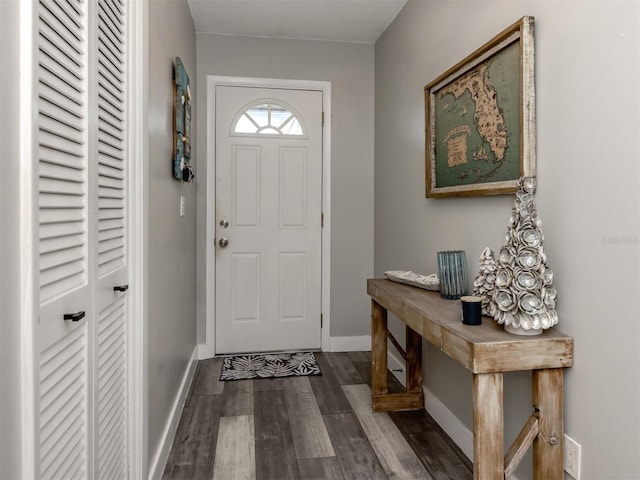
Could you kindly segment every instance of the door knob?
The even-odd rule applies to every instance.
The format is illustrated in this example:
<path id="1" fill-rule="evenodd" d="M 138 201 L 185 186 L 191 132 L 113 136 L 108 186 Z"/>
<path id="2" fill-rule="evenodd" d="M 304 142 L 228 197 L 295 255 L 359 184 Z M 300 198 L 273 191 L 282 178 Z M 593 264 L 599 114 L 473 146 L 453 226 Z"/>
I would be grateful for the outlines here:
<path id="1" fill-rule="evenodd" d="M 125 285 L 114 286 L 113 289 L 114 291 L 123 292 L 127 291 L 129 287 L 126 283 Z"/>
<path id="2" fill-rule="evenodd" d="M 229 243 L 228 239 L 223 237 L 219 240 L 219 244 L 222 248 L 226 247 Z"/>
<path id="3" fill-rule="evenodd" d="M 85 311 L 78 311 L 80 312 L 72 313 L 65 313 L 62 318 L 66 321 L 69 320 L 73 322 L 76 322 L 80 320 L 85 317 Z"/>
<path id="4" fill-rule="evenodd" d="M 226 219 L 221 219 L 219 223 L 220 227 L 225 228 L 225 229 L 229 227 L 229 221 Z"/>

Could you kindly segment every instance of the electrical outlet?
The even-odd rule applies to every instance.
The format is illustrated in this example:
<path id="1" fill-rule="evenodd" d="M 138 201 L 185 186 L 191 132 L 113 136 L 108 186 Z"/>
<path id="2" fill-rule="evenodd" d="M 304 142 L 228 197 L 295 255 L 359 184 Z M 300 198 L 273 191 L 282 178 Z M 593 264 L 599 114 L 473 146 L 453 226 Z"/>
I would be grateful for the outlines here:
<path id="1" fill-rule="evenodd" d="M 567 435 L 565 433 L 564 440 L 564 471 L 576 480 L 580 480 L 581 460 L 581 445 Z"/>

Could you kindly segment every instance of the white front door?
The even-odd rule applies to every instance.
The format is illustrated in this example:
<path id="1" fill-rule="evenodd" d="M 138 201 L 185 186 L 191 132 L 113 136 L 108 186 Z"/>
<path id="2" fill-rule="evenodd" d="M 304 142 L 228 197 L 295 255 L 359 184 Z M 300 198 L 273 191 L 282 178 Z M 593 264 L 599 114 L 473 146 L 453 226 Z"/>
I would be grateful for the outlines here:
<path id="1" fill-rule="evenodd" d="M 215 90 L 216 120 L 216 198 L 215 202 L 216 260 L 215 290 L 216 314 L 215 353 L 232 353 L 321 348 L 321 245 L 322 181 L 322 92 L 318 91 L 226 86 L 217 86 Z"/>

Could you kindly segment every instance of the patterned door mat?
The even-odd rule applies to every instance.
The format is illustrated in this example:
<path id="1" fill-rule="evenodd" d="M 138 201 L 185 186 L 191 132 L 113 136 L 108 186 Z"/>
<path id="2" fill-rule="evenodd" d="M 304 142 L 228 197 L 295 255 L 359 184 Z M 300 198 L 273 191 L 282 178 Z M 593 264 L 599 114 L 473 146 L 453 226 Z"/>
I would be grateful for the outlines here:
<path id="1" fill-rule="evenodd" d="M 220 381 L 239 380 L 257 378 L 275 378 L 293 376 L 300 376 L 321 375 L 321 371 L 314 355 L 312 352 L 296 352 L 292 353 L 280 353 L 258 354 L 231 356 L 224 357 Z"/>

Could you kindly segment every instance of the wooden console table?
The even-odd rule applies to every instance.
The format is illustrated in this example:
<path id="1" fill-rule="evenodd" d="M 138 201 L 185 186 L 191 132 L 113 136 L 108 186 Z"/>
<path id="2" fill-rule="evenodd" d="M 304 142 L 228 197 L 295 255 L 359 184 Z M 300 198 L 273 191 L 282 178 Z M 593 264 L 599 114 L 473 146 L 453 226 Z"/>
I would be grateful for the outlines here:
<path id="1" fill-rule="evenodd" d="M 367 292 L 372 298 L 372 398 L 374 411 L 414 410 L 424 408 L 422 377 L 422 338 L 437 347 L 473 373 L 473 394 L 474 480 L 502 480 L 511 476 L 529 447 L 533 444 L 533 473 L 536 480 L 563 480 L 563 368 L 573 366 L 573 339 L 552 328 L 536 336 L 520 336 L 507 333 L 493 319 L 485 317 L 481 326 L 468 326 L 461 323 L 461 307 L 459 301 L 442 299 L 437 292 L 430 292 L 382 279 L 368 279 Z M 531 370 L 533 385 L 532 398 L 533 412 L 505 456 L 504 453 L 503 400 L 503 372 Z M 391 341 L 406 361 L 406 391 L 402 393 L 387 393 L 387 340 Z M 406 324 L 406 351 L 387 330 L 387 311 L 391 312 Z"/>

